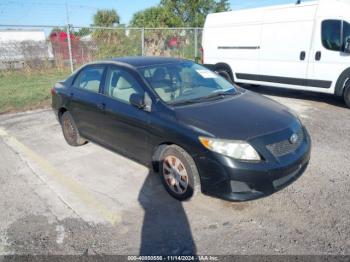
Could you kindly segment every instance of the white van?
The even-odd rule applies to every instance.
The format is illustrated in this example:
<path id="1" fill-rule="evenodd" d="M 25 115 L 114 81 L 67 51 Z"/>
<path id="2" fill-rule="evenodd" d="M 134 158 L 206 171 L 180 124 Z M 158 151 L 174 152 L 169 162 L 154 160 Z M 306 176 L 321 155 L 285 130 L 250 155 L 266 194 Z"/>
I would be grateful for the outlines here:
<path id="1" fill-rule="evenodd" d="M 320 0 L 316 1 L 252 9 L 209 14 L 206 19 L 203 34 L 202 46 L 203 50 L 203 63 L 207 65 L 224 76 L 237 83 L 243 83 L 257 85 L 265 85 L 333 94 L 344 97 L 346 103 L 350 108 L 350 0 Z"/>

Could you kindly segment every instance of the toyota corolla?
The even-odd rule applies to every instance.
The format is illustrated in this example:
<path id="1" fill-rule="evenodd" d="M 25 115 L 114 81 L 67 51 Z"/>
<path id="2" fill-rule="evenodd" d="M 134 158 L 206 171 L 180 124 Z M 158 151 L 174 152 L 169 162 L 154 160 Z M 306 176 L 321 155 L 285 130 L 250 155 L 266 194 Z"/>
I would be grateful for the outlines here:
<path id="1" fill-rule="evenodd" d="M 83 66 L 65 80 L 57 83 L 52 90 L 52 106 L 63 131 L 64 136 L 69 145 L 80 146 L 90 141 L 119 153 L 148 166 L 159 175 L 167 191 L 178 200 L 188 200 L 198 192 L 233 201 L 246 201 L 269 195 L 289 185 L 301 176 L 307 167 L 310 157 L 311 141 L 307 131 L 297 116 L 286 107 L 265 97 L 243 89 L 230 83 L 220 76 L 202 66 L 187 60 L 157 57 L 129 57 L 96 62 Z"/>

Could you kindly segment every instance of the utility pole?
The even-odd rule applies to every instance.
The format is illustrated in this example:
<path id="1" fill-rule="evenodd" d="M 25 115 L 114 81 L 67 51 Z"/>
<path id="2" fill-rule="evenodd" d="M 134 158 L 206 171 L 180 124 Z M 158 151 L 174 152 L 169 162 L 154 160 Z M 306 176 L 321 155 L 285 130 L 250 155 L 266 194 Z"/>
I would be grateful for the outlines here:
<path id="1" fill-rule="evenodd" d="M 72 53 L 71 40 L 71 27 L 70 23 L 69 14 L 68 4 L 66 2 L 65 7 L 66 5 L 66 11 L 67 27 L 67 38 L 68 46 L 69 56 L 71 72 L 73 73 L 74 69 Z"/>
<path id="2" fill-rule="evenodd" d="M 65 3 L 66 13 L 66 20 L 67 24 L 70 24 L 69 10 L 67 2 Z"/>

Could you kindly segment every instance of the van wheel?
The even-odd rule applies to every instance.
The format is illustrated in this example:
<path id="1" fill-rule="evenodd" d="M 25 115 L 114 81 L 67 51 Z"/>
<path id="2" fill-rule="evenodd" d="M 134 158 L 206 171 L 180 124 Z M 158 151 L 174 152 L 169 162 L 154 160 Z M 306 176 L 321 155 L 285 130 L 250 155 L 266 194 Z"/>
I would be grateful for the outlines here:
<path id="1" fill-rule="evenodd" d="M 186 151 L 180 147 L 175 145 L 171 145 L 166 147 L 161 154 L 159 165 L 159 170 L 161 177 L 162 182 L 166 189 L 169 194 L 180 201 L 187 200 L 196 195 L 200 192 L 200 180 L 197 168 L 194 161 L 190 155 Z"/>
<path id="2" fill-rule="evenodd" d="M 61 125 L 64 137 L 67 143 L 72 146 L 79 146 L 83 145 L 87 143 L 87 141 L 81 137 L 75 123 L 73 118 L 70 113 L 66 110 L 61 117 Z"/>
<path id="3" fill-rule="evenodd" d="M 216 73 L 224 78 L 231 83 L 235 83 L 234 82 L 229 73 L 224 69 L 218 69 L 220 70 L 216 70 Z"/>
<path id="4" fill-rule="evenodd" d="M 343 95 L 345 103 L 346 103 L 347 107 L 349 107 L 350 109 L 350 84 L 348 84 L 348 85 L 344 91 Z"/>

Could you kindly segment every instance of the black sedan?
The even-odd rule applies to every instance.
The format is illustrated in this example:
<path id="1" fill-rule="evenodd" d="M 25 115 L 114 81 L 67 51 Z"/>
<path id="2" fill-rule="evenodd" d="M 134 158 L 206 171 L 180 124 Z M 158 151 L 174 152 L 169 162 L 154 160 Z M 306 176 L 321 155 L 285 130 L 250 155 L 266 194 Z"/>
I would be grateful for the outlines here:
<path id="1" fill-rule="evenodd" d="M 52 90 L 52 106 L 61 125 L 65 139 L 71 146 L 79 146 L 91 141 L 117 152 L 148 166 L 159 174 L 166 189 L 172 196 L 180 200 L 188 199 L 199 192 L 233 201 L 243 201 L 255 199 L 272 194 L 290 184 L 302 175 L 309 162 L 311 142 L 307 131 L 298 118 L 286 107 L 265 97 L 243 89 L 228 82 L 223 78 L 202 66 L 190 61 L 170 58 L 152 57 L 130 57 L 107 60 L 85 65 L 75 72 L 65 80 L 57 83 Z"/>

